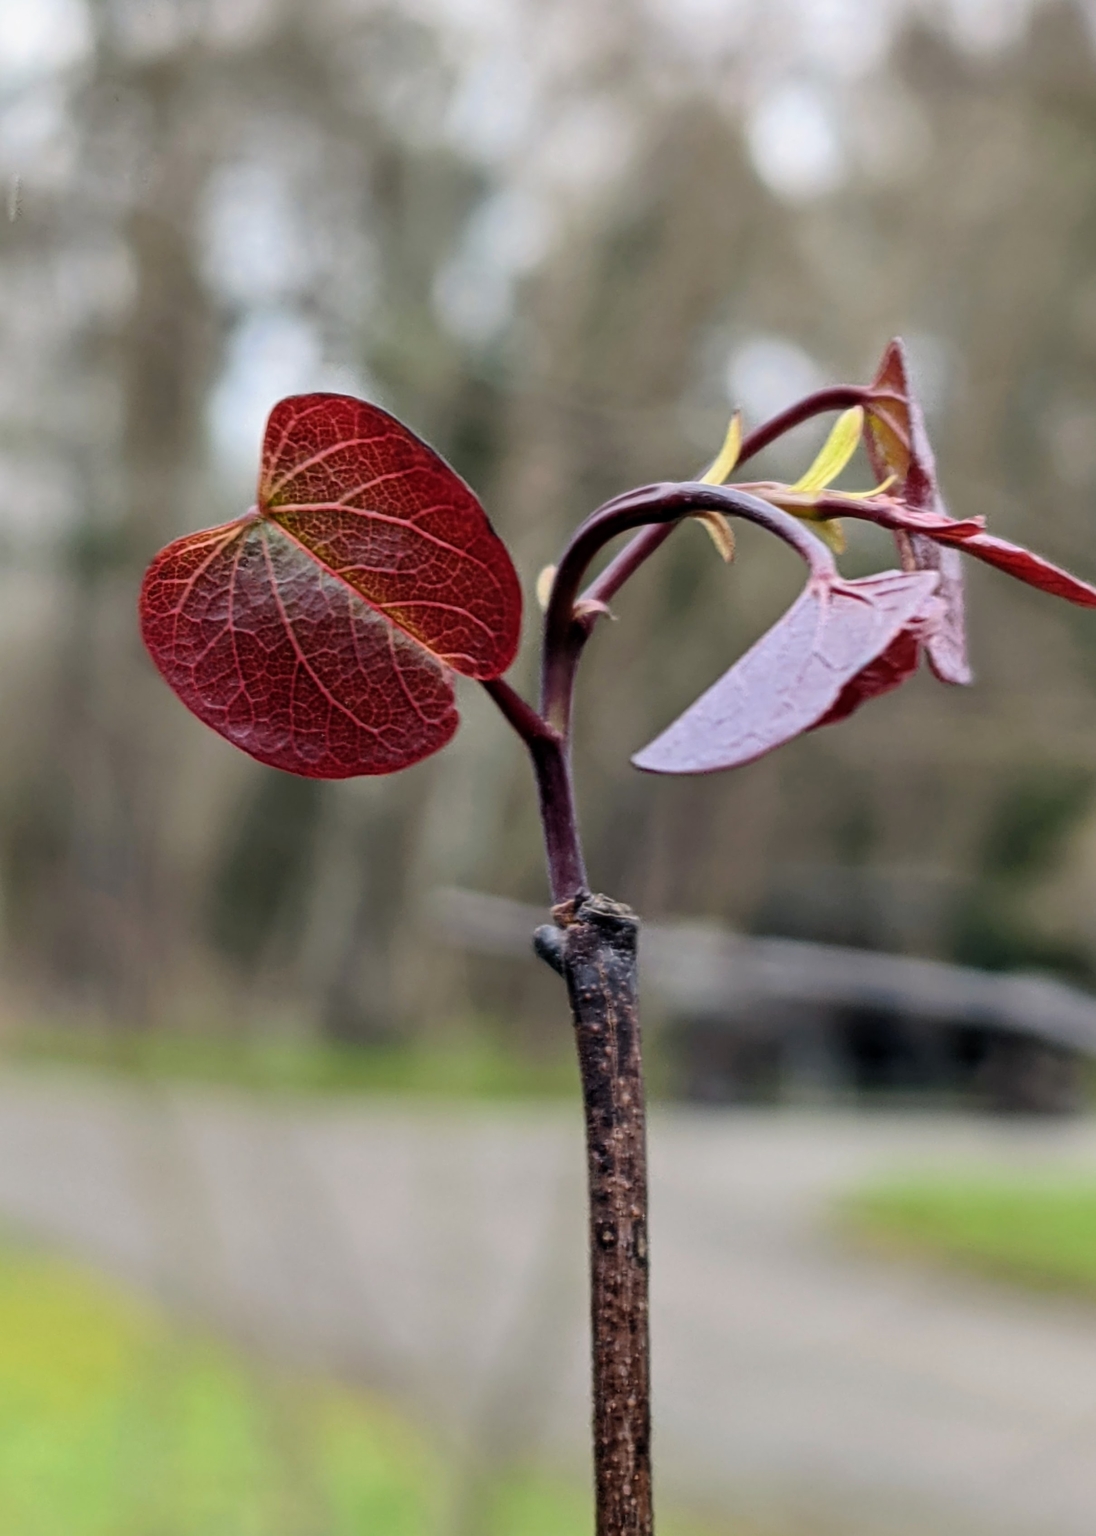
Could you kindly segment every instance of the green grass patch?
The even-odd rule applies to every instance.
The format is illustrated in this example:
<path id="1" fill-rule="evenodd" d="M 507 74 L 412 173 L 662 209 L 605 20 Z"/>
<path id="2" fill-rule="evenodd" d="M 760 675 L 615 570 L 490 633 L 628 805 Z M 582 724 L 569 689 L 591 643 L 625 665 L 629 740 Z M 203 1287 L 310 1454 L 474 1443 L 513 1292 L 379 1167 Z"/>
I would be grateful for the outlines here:
<path id="1" fill-rule="evenodd" d="M 579 1099 L 578 1075 L 566 1033 L 559 1052 L 541 1060 L 511 1047 L 491 1031 L 455 1031 L 452 1039 L 357 1047 L 265 1036 L 235 1038 L 161 1030 L 133 1032 L 87 1028 L 53 1029 L 35 1026 L 6 1042 L 2 1059 L 17 1065 L 77 1067 L 135 1079 L 205 1083 L 267 1092 L 375 1094 L 482 1100 Z"/>
<path id="2" fill-rule="evenodd" d="M 419 1536 L 431 1529 L 442 1485 L 429 1446 L 384 1406 L 326 1383 L 284 1380 L 247 1369 L 227 1348 L 171 1327 L 161 1315 L 121 1290 L 51 1258 L 0 1255 L 0 1529 L 8 1536 L 275 1536 L 303 1531 L 345 1536 L 373 1530 L 396 1536 Z"/>
<path id="3" fill-rule="evenodd" d="M 0 1247 L 0 1529 L 4 1536 L 447 1536 L 461 1474 L 440 1448 L 382 1401 L 339 1386 L 263 1368 L 210 1338 L 182 1328 L 126 1290 L 54 1258 Z M 506 1474 L 486 1490 L 477 1532 L 485 1536 L 592 1536 L 590 1501 L 584 1489 L 538 1472 Z M 703 1536 L 696 1524 L 666 1522 L 667 1536 Z"/>
<path id="4" fill-rule="evenodd" d="M 989 1172 L 960 1175 L 925 1175 L 896 1178 L 865 1188 L 845 1200 L 839 1208 L 840 1222 L 856 1237 L 898 1254 L 941 1260 L 1030 1287 L 1057 1290 L 1096 1301 L 1096 1176 L 1062 1175 L 1039 1176 Z"/>

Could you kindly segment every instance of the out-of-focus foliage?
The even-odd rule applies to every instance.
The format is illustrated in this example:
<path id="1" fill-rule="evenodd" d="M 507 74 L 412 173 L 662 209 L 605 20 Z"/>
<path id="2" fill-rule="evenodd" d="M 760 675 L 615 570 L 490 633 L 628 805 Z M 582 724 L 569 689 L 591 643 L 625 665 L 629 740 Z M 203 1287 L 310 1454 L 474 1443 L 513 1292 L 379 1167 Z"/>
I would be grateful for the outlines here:
<path id="1" fill-rule="evenodd" d="M 943 1261 L 1026 1286 L 1068 1292 L 1090 1301 L 1096 1293 L 1096 1188 L 1089 1179 L 1018 1175 L 988 1171 L 959 1176 L 929 1175 L 897 1176 L 849 1197 L 840 1208 L 848 1231 L 898 1256 Z"/>
<path id="2" fill-rule="evenodd" d="M 96 1536 L 156 1530 L 171 1536 L 196 1536 L 207 1531 L 274 1536 L 307 1527 L 336 1536 L 373 1528 L 401 1536 L 423 1536 L 437 1525 L 444 1496 L 444 1473 L 433 1450 L 389 1410 L 340 1389 L 245 1368 L 228 1350 L 169 1327 L 158 1314 L 108 1284 L 48 1259 L 9 1252 L 0 1261 L 0 1425 L 0 1520 L 9 1536 Z"/>
<path id="3" fill-rule="evenodd" d="M 55 1030 L 36 1020 L 8 1041 L 4 1058 L 38 1069 L 85 1069 L 146 1083 L 200 1083 L 275 1095 L 360 1094 L 432 1099 L 436 1101 L 506 1101 L 563 1100 L 572 1105 L 581 1091 L 571 1041 L 560 1030 L 534 1054 L 513 1027 L 494 1020 L 469 1019 L 425 1039 L 396 1036 L 384 1043 L 327 1042 L 321 1038 L 274 1037 L 260 1030 L 243 1037 L 204 1032 L 197 1034 L 166 1030 L 122 1031 L 112 1026 L 93 1028 L 85 1021 Z M 664 1087 L 673 1067 L 656 1050 L 646 1072 L 655 1092 Z"/>
<path id="4" fill-rule="evenodd" d="M 25 1005 L 88 1009 L 116 1020 L 247 1023 L 262 1012 L 358 1039 L 462 1007 L 461 973 L 449 959 L 422 964 L 421 896 L 443 882 L 538 898 L 544 887 L 531 787 L 519 750 L 473 685 L 462 690 L 463 729 L 447 752 L 395 780 L 307 786 L 260 769 L 196 726 L 161 686 L 137 644 L 133 594 L 148 556 L 174 535 L 240 513 L 250 501 L 264 411 L 288 391 L 331 387 L 375 398 L 432 440 L 475 485 L 531 587 L 573 523 L 604 496 L 654 478 L 693 472 L 715 453 L 732 403 L 752 422 L 819 380 L 869 377 L 888 335 L 908 337 L 953 514 L 992 513 L 993 527 L 1092 577 L 1096 441 L 1096 53 L 1080 0 L 705 3 L 392 0 L 202 0 L 190 6 L 119 0 L 6 0 L 0 27 L 0 611 L 0 874 L 7 974 Z M 982 570 L 970 573 L 975 690 L 946 691 L 928 679 L 735 775 L 671 784 L 633 773 L 626 758 L 700 692 L 795 592 L 795 562 L 744 530 L 729 570 L 697 529 L 683 528 L 627 592 L 590 650 L 581 689 L 577 771 L 594 881 L 649 913 L 692 912 L 777 931 L 1090 972 L 1096 962 L 1096 819 L 1082 783 L 1096 748 L 1096 627 Z M 1019 822 L 1057 804 L 1038 856 L 1014 855 Z M 857 527 L 843 568 L 860 575 L 886 547 Z M 767 470 L 794 481 L 819 442 L 809 436 Z M 532 686 L 528 649 L 514 680 Z"/>
<path id="5" fill-rule="evenodd" d="M 468 1500 L 460 1469 L 440 1446 L 383 1402 L 345 1387 L 245 1360 L 229 1348 L 177 1326 L 121 1288 L 49 1257 L 8 1247 L 0 1254 L 0 1524 L 6 1536 L 191 1536 L 285 1536 L 305 1529 L 320 1536 L 381 1532 L 386 1536 L 442 1536 L 474 1529 L 482 1536 L 576 1536 L 590 1529 L 590 1496 L 581 1484 L 524 1468 L 509 1468 L 479 1494 L 473 1525 L 461 1524 L 460 1507 Z M 672 1536 L 717 1536 L 711 1527 L 672 1516 L 665 1526 Z"/>

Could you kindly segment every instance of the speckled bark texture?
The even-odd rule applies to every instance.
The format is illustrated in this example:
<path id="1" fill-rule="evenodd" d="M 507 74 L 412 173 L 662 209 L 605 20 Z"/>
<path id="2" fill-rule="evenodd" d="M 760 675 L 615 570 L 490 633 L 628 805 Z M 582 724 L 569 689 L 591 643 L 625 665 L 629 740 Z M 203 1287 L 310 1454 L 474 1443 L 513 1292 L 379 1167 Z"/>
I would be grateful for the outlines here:
<path id="1" fill-rule="evenodd" d="M 537 950 L 565 978 L 571 1002 L 584 1096 L 589 1184 L 594 1453 L 598 1536 L 649 1536 L 653 1530 L 650 1442 L 646 1133 L 640 1033 L 636 993 L 638 920 L 629 909 L 601 896 L 585 896 L 553 909 L 557 927 L 538 930 Z"/>

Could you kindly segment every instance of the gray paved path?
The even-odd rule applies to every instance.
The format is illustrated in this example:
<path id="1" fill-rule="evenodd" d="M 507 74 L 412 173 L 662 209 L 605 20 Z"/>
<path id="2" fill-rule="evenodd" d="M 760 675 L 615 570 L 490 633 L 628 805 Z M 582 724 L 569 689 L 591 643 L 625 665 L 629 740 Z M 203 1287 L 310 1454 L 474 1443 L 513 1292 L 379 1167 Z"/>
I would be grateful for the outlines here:
<path id="1" fill-rule="evenodd" d="M 825 1215 L 835 1193 L 887 1168 L 966 1161 L 1096 1167 L 1096 1124 L 1013 1126 L 950 1118 L 675 1112 L 656 1115 L 651 1134 L 656 1420 L 661 1487 L 695 1492 L 807 1536 L 1091 1536 L 1096 1529 L 1096 1311 L 847 1253 L 830 1235 Z M 86 1080 L 10 1075 L 0 1079 L 0 1218 L 88 1257 L 260 1346 L 391 1388 L 463 1443 L 471 1461 L 534 1453 L 580 1458 L 585 1418 L 583 1231 L 578 1117 L 562 1111 L 424 1110 L 326 1101 L 256 1104 L 225 1093 L 106 1086 Z"/>

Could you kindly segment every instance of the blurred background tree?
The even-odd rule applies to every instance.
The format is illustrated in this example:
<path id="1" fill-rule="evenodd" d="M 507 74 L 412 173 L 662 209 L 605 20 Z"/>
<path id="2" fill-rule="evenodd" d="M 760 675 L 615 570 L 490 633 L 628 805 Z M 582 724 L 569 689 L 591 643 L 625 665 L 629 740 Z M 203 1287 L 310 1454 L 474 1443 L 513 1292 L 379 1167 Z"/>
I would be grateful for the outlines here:
<path id="1" fill-rule="evenodd" d="M 477 690 L 464 690 L 465 726 L 450 751 L 396 779 L 319 786 L 253 766 L 179 710 L 140 651 L 133 604 L 141 569 L 163 541 L 247 506 L 265 411 L 283 393 L 329 387 L 378 399 L 438 446 L 477 488 L 525 574 L 533 629 L 532 581 L 574 523 L 606 494 L 698 467 L 715 450 L 733 403 L 755 422 L 819 380 L 866 377 L 891 333 L 909 339 L 952 505 L 1091 577 L 1096 451 L 1096 45 L 1091 8 L 1073 0 L 605 0 L 313 0 L 6 0 L 0 23 L 0 557 L 0 884 L 8 1013 L 245 1030 L 259 1018 L 356 1041 L 419 1028 L 469 1006 L 455 961 L 413 964 L 429 890 L 451 882 L 541 901 L 543 877 L 527 766 Z M 1086 616 L 970 571 L 976 689 L 961 699 L 926 677 L 854 718 L 729 777 L 665 782 L 631 772 L 625 758 L 727 665 L 793 593 L 795 562 L 744 532 L 729 573 L 689 528 L 642 574 L 593 648 L 582 694 L 578 775 L 594 879 L 650 916 L 696 913 L 755 929 L 1092 978 L 1096 962 L 1096 642 Z M 882 554 L 878 534 L 856 528 L 845 568 L 857 575 Z"/>

